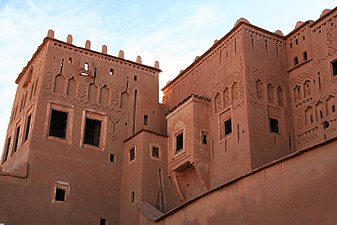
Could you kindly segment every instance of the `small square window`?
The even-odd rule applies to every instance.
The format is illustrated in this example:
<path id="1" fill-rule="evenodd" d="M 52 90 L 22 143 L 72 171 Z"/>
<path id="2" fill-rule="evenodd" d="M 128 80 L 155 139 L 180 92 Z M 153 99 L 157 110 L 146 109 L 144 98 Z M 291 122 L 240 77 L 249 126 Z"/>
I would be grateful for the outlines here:
<path id="1" fill-rule="evenodd" d="M 176 136 L 176 152 L 178 152 L 183 149 L 183 132 L 182 132 Z"/>
<path id="2" fill-rule="evenodd" d="M 279 127 L 278 120 L 273 118 L 269 118 L 270 126 L 270 131 L 274 133 L 279 133 Z"/>
<path id="3" fill-rule="evenodd" d="M 129 152 L 129 161 L 131 161 L 135 160 L 135 148 L 134 147 L 130 149 Z"/>
<path id="4" fill-rule="evenodd" d="M 57 187 L 56 186 L 55 197 L 55 201 L 63 201 L 61 202 L 65 201 L 66 191 L 67 190 Z"/>
<path id="5" fill-rule="evenodd" d="M 224 134 L 225 136 L 231 133 L 232 133 L 232 123 L 231 119 L 229 119 L 225 121 L 224 124 Z"/>
<path id="6" fill-rule="evenodd" d="M 337 76 L 337 60 L 331 63 L 332 67 L 332 74 L 333 76 Z"/>
<path id="7" fill-rule="evenodd" d="M 66 136 L 67 118 L 68 113 L 52 109 L 50 125 L 49 134 L 49 136 L 52 136 L 62 138 L 64 139 Z"/>
<path id="8" fill-rule="evenodd" d="M 152 157 L 157 158 L 159 158 L 159 148 L 158 147 L 154 147 L 153 145 L 152 150 L 152 155 L 151 153 Z"/>
<path id="9" fill-rule="evenodd" d="M 100 135 L 101 125 L 101 121 L 92 119 L 86 118 L 85 130 L 85 134 L 84 143 L 96 146 L 99 146 L 100 142 Z"/>

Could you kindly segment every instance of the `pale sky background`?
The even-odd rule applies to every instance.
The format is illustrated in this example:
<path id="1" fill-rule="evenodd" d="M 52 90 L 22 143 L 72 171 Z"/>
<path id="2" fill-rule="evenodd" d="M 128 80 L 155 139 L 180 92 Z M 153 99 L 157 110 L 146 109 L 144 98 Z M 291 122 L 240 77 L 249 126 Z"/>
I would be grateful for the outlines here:
<path id="1" fill-rule="evenodd" d="M 3 146 L 16 89 L 15 79 L 46 36 L 48 29 L 53 29 L 56 38 L 65 42 L 67 34 L 73 34 L 73 44 L 84 48 L 85 39 L 91 40 L 91 50 L 100 51 L 103 44 L 108 45 L 108 54 L 116 56 L 119 50 L 124 50 L 126 59 L 135 61 L 137 55 L 141 55 L 143 64 L 152 66 L 157 59 L 160 63 L 160 67 L 163 71 L 160 76 L 160 88 L 162 88 L 168 80 L 172 80 L 179 72 L 194 61 L 195 56 L 201 55 L 212 46 L 214 40 L 219 39 L 231 30 L 237 20 L 242 17 L 246 18 L 250 23 L 270 31 L 281 30 L 285 35 L 292 31 L 297 21 L 316 20 L 324 9 L 328 8 L 332 9 L 337 6 L 337 0 L 284 0 L 280 1 L 266 0 L 140 0 L 115 0 L 105 1 L 83 0 L 79 1 L 71 0 L 0 0 L 0 154 Z"/>

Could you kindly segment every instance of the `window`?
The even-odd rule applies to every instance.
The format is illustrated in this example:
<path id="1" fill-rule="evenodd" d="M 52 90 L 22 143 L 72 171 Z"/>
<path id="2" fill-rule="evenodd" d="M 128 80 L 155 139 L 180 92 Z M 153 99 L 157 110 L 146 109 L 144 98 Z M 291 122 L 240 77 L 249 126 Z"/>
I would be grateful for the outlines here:
<path id="1" fill-rule="evenodd" d="M 72 57 L 69 57 L 68 62 L 68 63 L 72 63 Z"/>
<path id="2" fill-rule="evenodd" d="M 66 190 L 62 188 L 58 187 L 56 187 L 55 196 L 55 201 L 63 201 L 61 202 L 65 201 L 66 194 Z"/>
<path id="3" fill-rule="evenodd" d="M 331 63 L 332 67 L 332 74 L 333 76 L 337 76 L 337 60 Z"/>
<path id="4" fill-rule="evenodd" d="M 29 114 L 29 116 L 27 118 L 26 129 L 25 136 L 24 140 L 27 141 L 29 136 L 30 127 L 31 119 L 31 114 Z"/>
<path id="5" fill-rule="evenodd" d="M 89 70 L 89 65 L 90 64 L 86 63 L 84 65 L 84 70 L 87 71 Z"/>
<path id="6" fill-rule="evenodd" d="M 297 65 L 299 62 L 297 57 L 296 56 L 293 60 L 294 65 Z"/>
<path id="7" fill-rule="evenodd" d="M 297 38 L 295 41 L 296 46 L 297 45 L 298 45 L 299 42 Z"/>
<path id="8" fill-rule="evenodd" d="M 109 74 L 112 75 L 114 75 L 114 69 L 110 68 Z"/>
<path id="9" fill-rule="evenodd" d="M 270 126 L 270 131 L 274 133 L 279 133 L 279 129 L 278 120 L 273 118 L 269 118 Z"/>
<path id="10" fill-rule="evenodd" d="M 115 160 L 114 154 L 110 154 L 109 162 L 110 160 L 110 162 L 114 162 Z"/>
<path id="11" fill-rule="evenodd" d="M 203 144 L 207 144 L 207 132 L 206 131 L 202 131 L 201 134 L 201 143 Z"/>
<path id="12" fill-rule="evenodd" d="M 336 105 L 332 105 L 331 110 L 333 112 L 335 112 L 336 111 L 335 106 Z"/>
<path id="13" fill-rule="evenodd" d="M 183 132 L 179 133 L 176 137 L 176 152 L 178 152 L 183 149 Z"/>
<path id="14" fill-rule="evenodd" d="M 15 142 L 14 143 L 13 153 L 15 153 L 17 150 L 19 143 L 19 138 L 20 130 L 20 126 L 18 126 L 16 130 Z"/>
<path id="15" fill-rule="evenodd" d="M 101 125 L 101 121 L 92 119 L 86 118 L 85 129 L 85 134 L 84 143 L 96 146 L 99 146 L 100 142 L 100 135 Z"/>
<path id="16" fill-rule="evenodd" d="M 9 153 L 11 141 L 11 137 L 8 137 L 7 142 L 6 148 L 3 160 L 3 164 L 6 160 L 7 161 Z"/>
<path id="17" fill-rule="evenodd" d="M 154 146 L 152 146 L 152 151 L 151 156 L 155 158 L 159 158 L 159 148 Z"/>
<path id="18" fill-rule="evenodd" d="M 52 136 L 65 139 L 66 136 L 67 120 L 68 113 L 66 112 L 60 111 L 53 109 L 52 109 L 50 125 L 49 134 L 49 136 Z"/>
<path id="19" fill-rule="evenodd" d="M 325 121 L 321 124 L 323 125 L 323 129 L 325 129 L 329 128 L 329 122 L 327 121 Z"/>
<path id="20" fill-rule="evenodd" d="M 137 75 L 134 76 L 134 81 L 137 81 Z"/>
<path id="21" fill-rule="evenodd" d="M 224 134 L 225 136 L 231 133 L 232 133 L 232 123 L 231 119 L 232 118 L 228 119 L 224 122 Z"/>
<path id="22" fill-rule="evenodd" d="M 135 193 L 136 192 L 132 191 L 130 197 L 130 202 L 133 203 L 135 202 Z"/>
<path id="23" fill-rule="evenodd" d="M 146 127 L 148 124 L 148 115 L 144 115 L 144 121 L 143 123 Z"/>
<path id="24" fill-rule="evenodd" d="M 104 218 L 100 218 L 100 223 L 98 224 L 102 225 L 106 225 L 106 219 Z"/>
<path id="25" fill-rule="evenodd" d="M 129 152 L 129 160 L 130 162 L 134 160 L 135 160 L 135 147 L 134 147 L 130 149 Z"/>
<path id="26" fill-rule="evenodd" d="M 308 59 L 308 55 L 306 51 L 304 52 L 303 53 L 303 61 L 306 61 Z"/>

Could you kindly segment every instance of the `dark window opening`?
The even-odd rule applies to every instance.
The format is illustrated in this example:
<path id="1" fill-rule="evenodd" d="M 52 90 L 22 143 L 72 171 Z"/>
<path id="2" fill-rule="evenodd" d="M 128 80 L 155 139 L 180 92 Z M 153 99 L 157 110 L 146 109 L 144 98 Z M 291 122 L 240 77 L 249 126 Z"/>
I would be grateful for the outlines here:
<path id="1" fill-rule="evenodd" d="M 65 201 L 66 190 L 65 190 L 61 188 L 57 187 L 56 190 L 55 197 L 55 201 Z"/>
<path id="2" fill-rule="evenodd" d="M 297 38 L 295 41 L 296 46 L 297 45 L 298 45 L 299 42 Z"/>
<path id="3" fill-rule="evenodd" d="M 100 223 L 98 224 L 102 225 L 106 225 L 106 219 L 104 218 L 100 218 Z"/>
<path id="4" fill-rule="evenodd" d="M 72 57 L 69 57 L 68 62 L 68 63 L 72 63 Z"/>
<path id="5" fill-rule="evenodd" d="M 144 121 L 143 123 L 146 127 L 148 124 L 148 115 L 144 115 Z"/>
<path id="6" fill-rule="evenodd" d="M 53 109 L 52 111 L 51 118 L 49 134 L 49 136 L 52 136 L 61 138 L 65 138 L 66 136 L 67 118 L 68 113 L 60 111 L 55 110 Z"/>
<path id="7" fill-rule="evenodd" d="M 331 111 L 334 112 L 336 111 L 335 106 L 336 105 L 332 105 Z"/>
<path id="8" fill-rule="evenodd" d="M 157 147 L 152 147 L 152 157 L 157 158 L 159 158 L 159 148 Z"/>
<path id="9" fill-rule="evenodd" d="M 177 152 L 183 149 L 183 133 L 181 133 L 177 135 L 176 138 L 176 152 Z"/>
<path id="10" fill-rule="evenodd" d="M 323 113 L 320 109 L 320 117 L 322 120 L 323 117 Z"/>
<path id="11" fill-rule="evenodd" d="M 96 146 L 99 146 L 100 138 L 101 121 L 87 118 L 86 119 L 85 134 L 84 143 Z"/>
<path id="12" fill-rule="evenodd" d="M 26 130 L 25 135 L 25 139 L 23 140 L 27 141 L 29 136 L 30 127 L 31 119 L 31 114 L 29 114 L 29 116 L 27 118 Z"/>
<path id="13" fill-rule="evenodd" d="M 279 133 L 279 129 L 278 120 L 273 118 L 269 118 L 270 122 L 270 131 L 275 133 Z"/>
<path id="14" fill-rule="evenodd" d="M 131 199 L 130 199 L 131 203 L 134 203 L 135 201 L 135 192 L 133 191 L 132 190 L 130 198 L 131 197 Z"/>
<path id="15" fill-rule="evenodd" d="M 10 136 L 7 140 L 7 144 L 5 153 L 4 157 L 3 162 L 7 161 L 9 153 L 11 140 L 11 138 Z"/>
<path id="16" fill-rule="evenodd" d="M 20 126 L 18 126 L 16 130 L 15 142 L 14 143 L 13 153 L 15 153 L 17 151 L 19 139 L 20 130 Z"/>
<path id="17" fill-rule="evenodd" d="M 129 160 L 131 161 L 135 160 L 135 148 L 134 147 L 130 149 L 129 152 Z"/>
<path id="18" fill-rule="evenodd" d="M 109 74 L 112 75 L 114 75 L 114 69 L 110 68 Z"/>
<path id="19" fill-rule="evenodd" d="M 290 48 L 292 48 L 292 43 L 290 43 Z"/>
<path id="20" fill-rule="evenodd" d="M 231 119 L 229 119 L 225 121 L 224 124 L 224 134 L 225 136 L 231 133 L 232 133 L 232 123 Z"/>
<path id="21" fill-rule="evenodd" d="M 115 157 L 114 154 L 110 154 L 109 162 L 110 160 L 110 162 L 114 162 L 115 161 Z"/>
<path id="22" fill-rule="evenodd" d="M 313 121 L 313 117 L 314 116 L 310 115 L 310 122 L 312 125 Z"/>
<path id="23" fill-rule="evenodd" d="M 202 136 L 202 144 L 207 144 L 207 136 L 208 135 L 204 134 Z"/>
<path id="24" fill-rule="evenodd" d="M 308 55 L 306 51 L 304 52 L 303 53 L 303 59 L 305 62 L 308 58 Z"/>
<path id="25" fill-rule="evenodd" d="M 296 65 L 299 63 L 299 62 L 297 57 L 295 57 L 293 61 L 295 66 Z"/>
<path id="26" fill-rule="evenodd" d="M 137 81 L 138 78 L 135 74 L 134 79 L 134 81 Z"/>
<path id="27" fill-rule="evenodd" d="M 337 60 L 333 62 L 332 63 L 333 76 L 337 76 Z"/>
<path id="28" fill-rule="evenodd" d="M 328 121 L 324 121 L 323 124 L 323 129 L 325 129 L 329 128 L 329 122 Z"/>

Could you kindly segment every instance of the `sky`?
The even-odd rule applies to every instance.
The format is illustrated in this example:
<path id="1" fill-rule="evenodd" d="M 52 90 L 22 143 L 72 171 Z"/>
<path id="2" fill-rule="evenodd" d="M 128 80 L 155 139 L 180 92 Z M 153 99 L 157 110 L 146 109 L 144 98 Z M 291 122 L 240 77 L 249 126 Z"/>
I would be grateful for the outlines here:
<path id="1" fill-rule="evenodd" d="M 168 80 L 173 80 L 179 73 L 183 69 L 190 65 L 196 56 L 202 55 L 207 49 L 211 47 L 215 39 L 219 39 L 231 30 L 238 19 L 242 17 L 247 19 L 252 24 L 272 32 L 280 29 L 285 35 L 293 30 L 297 21 L 317 20 L 324 9 L 334 9 L 337 5 L 337 0 L 284 0 L 280 1 L 264 0 L 154 0 L 102 0 L 98 1 L 92 0 L 0 0 L 0 152 L 3 147 L 9 119 L 16 90 L 15 80 L 22 69 L 30 59 L 47 34 L 48 29 L 54 29 L 56 39 L 65 41 L 68 34 L 72 34 L 74 45 L 84 47 L 85 41 L 91 40 L 91 50 L 100 51 L 102 45 L 108 45 L 108 54 L 116 56 L 119 50 L 124 50 L 126 59 L 136 61 L 137 54 L 141 56 L 143 64 L 153 66 L 157 59 L 160 63 L 160 69 L 164 72 L 160 73 L 160 88 L 164 87 Z"/>

